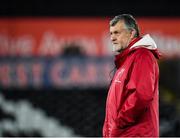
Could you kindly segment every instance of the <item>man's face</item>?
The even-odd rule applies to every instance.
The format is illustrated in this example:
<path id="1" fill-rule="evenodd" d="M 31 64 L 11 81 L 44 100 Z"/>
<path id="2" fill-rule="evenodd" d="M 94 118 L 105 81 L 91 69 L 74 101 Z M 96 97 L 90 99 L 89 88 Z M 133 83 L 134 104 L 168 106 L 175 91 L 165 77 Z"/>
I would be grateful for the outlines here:
<path id="1" fill-rule="evenodd" d="M 128 30 L 125 25 L 124 22 L 125 21 L 119 21 L 118 23 L 113 26 L 110 26 L 110 36 L 113 46 L 113 51 L 115 52 L 119 52 L 121 51 L 127 47 L 129 43 L 132 39 L 134 37 L 132 31 Z"/>

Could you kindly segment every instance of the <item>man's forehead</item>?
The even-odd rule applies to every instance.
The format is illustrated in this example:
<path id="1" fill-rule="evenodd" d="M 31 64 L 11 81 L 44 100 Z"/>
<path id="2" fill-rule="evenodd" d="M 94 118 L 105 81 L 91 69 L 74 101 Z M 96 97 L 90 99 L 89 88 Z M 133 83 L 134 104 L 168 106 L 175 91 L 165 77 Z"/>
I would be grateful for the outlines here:
<path id="1" fill-rule="evenodd" d="M 110 26 L 110 30 L 113 30 L 111 31 L 119 29 L 124 29 L 125 27 L 124 21 L 118 21 L 114 26 Z"/>

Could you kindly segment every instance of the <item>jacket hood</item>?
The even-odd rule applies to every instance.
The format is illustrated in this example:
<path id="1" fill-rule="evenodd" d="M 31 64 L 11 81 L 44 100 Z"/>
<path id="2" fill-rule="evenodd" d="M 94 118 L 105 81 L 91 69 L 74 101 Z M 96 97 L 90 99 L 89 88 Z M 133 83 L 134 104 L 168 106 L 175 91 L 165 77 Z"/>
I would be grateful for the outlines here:
<path id="1" fill-rule="evenodd" d="M 131 46 L 130 49 L 131 50 L 138 48 L 145 48 L 151 50 L 151 51 L 158 60 L 161 56 L 162 56 L 160 52 L 158 51 L 157 46 L 155 42 L 152 37 L 148 34 L 145 35 L 138 41 Z"/>
<path id="2" fill-rule="evenodd" d="M 156 58 L 159 59 L 161 55 L 157 49 L 157 46 L 155 42 L 151 37 L 149 34 L 147 34 L 142 37 L 135 38 L 135 39 L 131 41 L 128 47 L 121 53 L 115 56 L 115 62 L 116 68 L 119 68 L 120 65 L 124 60 L 129 53 L 137 49 L 141 48 L 145 48 L 151 51 Z"/>
<path id="3" fill-rule="evenodd" d="M 130 47 L 130 49 L 134 48 L 138 48 L 140 47 L 143 48 L 141 47 L 151 50 L 156 50 L 157 48 L 157 46 L 155 42 L 149 34 L 144 35 L 139 41 L 138 41 Z"/>

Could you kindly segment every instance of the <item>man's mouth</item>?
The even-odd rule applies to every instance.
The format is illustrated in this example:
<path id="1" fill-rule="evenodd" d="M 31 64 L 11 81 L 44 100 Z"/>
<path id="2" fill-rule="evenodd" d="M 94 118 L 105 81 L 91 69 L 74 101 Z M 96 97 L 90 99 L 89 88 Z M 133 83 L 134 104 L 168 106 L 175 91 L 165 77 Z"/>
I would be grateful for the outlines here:
<path id="1" fill-rule="evenodd" d="M 119 43 L 113 43 L 113 45 L 117 45 Z"/>

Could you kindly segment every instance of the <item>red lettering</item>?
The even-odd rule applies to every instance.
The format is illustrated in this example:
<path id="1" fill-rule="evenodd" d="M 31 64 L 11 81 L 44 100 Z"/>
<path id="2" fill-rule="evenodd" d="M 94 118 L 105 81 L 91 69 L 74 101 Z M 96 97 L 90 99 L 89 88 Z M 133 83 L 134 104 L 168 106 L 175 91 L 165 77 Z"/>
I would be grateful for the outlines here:
<path id="1" fill-rule="evenodd" d="M 68 81 L 68 85 L 72 84 L 70 85 L 77 85 L 75 86 L 80 85 L 81 85 L 81 82 L 83 82 L 83 77 L 80 70 L 78 66 L 73 66 L 71 69 L 71 71 L 69 75 L 68 79 L 67 83 Z"/>
<path id="2" fill-rule="evenodd" d="M 19 85 L 23 87 L 27 86 L 28 82 L 28 78 L 27 77 L 25 65 L 22 63 L 18 65 L 17 66 L 17 71 L 16 69 L 17 73 L 17 81 Z"/>
<path id="3" fill-rule="evenodd" d="M 42 64 L 38 63 L 36 63 L 32 65 L 32 72 L 33 76 L 32 74 L 33 78 L 33 86 L 36 87 L 40 87 L 42 85 L 43 73 L 43 69 Z"/>
<path id="4" fill-rule="evenodd" d="M 95 64 L 90 63 L 86 65 L 88 66 L 85 68 L 87 68 L 86 73 L 86 83 L 89 85 L 98 85 L 97 82 L 97 74 L 98 76 L 97 71 L 97 65 Z"/>
<path id="5" fill-rule="evenodd" d="M 10 72 L 11 72 L 10 67 L 9 65 L 1 65 L 0 68 L 0 83 L 5 87 L 11 86 L 10 85 L 11 81 Z"/>
<path id="6" fill-rule="evenodd" d="M 52 85 L 58 86 L 56 87 L 62 86 L 64 81 L 62 80 L 60 76 L 62 75 L 59 73 L 62 73 L 62 69 L 64 65 L 63 63 L 57 62 L 57 63 L 53 65 L 50 71 L 50 77 L 53 83 Z"/>

